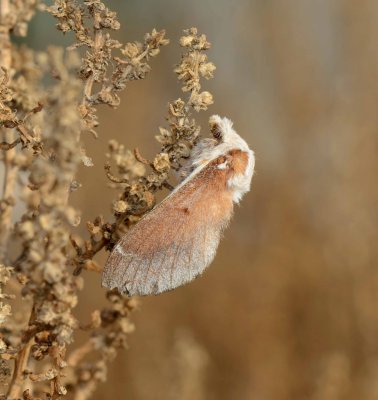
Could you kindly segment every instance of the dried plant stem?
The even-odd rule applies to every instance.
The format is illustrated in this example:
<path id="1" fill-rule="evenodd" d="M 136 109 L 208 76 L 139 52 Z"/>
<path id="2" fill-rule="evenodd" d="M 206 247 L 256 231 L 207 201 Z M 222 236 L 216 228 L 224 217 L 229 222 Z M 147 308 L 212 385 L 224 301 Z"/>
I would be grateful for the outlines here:
<path id="1" fill-rule="evenodd" d="M 17 355 L 15 359 L 15 363 L 11 381 L 10 381 L 7 394 L 7 398 L 11 399 L 18 398 L 22 389 L 23 385 L 23 374 L 26 369 L 29 359 L 31 347 L 34 341 L 33 337 L 28 336 L 22 348 Z M 32 319 L 34 315 L 34 303 L 33 305 L 29 319 L 29 324 Z"/>
<path id="2" fill-rule="evenodd" d="M 15 362 L 15 367 L 13 373 L 12 379 L 10 383 L 7 395 L 7 398 L 12 399 L 18 398 L 22 389 L 23 383 L 23 372 L 25 371 L 29 358 L 30 350 L 33 342 L 30 338 L 23 348 L 19 353 Z"/>
<path id="3" fill-rule="evenodd" d="M 100 20 L 101 20 L 100 16 L 98 12 L 95 12 L 94 15 L 94 46 L 93 50 L 94 54 L 99 53 L 103 45 L 103 36 L 100 25 Z M 90 76 L 88 78 L 84 86 L 84 95 L 82 104 L 83 103 L 84 104 L 88 103 L 88 101 L 92 94 L 92 88 L 95 81 L 95 78 L 93 72 L 92 72 Z"/>

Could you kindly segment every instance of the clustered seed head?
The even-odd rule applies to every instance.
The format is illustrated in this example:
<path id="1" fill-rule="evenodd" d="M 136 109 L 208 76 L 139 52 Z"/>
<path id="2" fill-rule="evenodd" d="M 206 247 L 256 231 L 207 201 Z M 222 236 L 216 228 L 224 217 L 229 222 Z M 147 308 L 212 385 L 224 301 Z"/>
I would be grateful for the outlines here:
<path id="1" fill-rule="evenodd" d="M 207 53 L 203 53 L 211 47 L 205 35 L 199 35 L 196 28 L 192 28 L 185 31 L 185 35 L 180 40 L 181 45 L 187 49 L 187 52 L 183 54 L 181 62 L 175 69 L 178 79 L 183 82 L 182 90 L 185 92 L 191 92 L 189 103 L 196 111 L 205 110 L 213 103 L 213 99 L 212 94 L 206 91 L 201 92 L 201 78 L 209 79 L 213 77 L 213 74 L 216 68 L 214 64 L 208 61 Z"/>

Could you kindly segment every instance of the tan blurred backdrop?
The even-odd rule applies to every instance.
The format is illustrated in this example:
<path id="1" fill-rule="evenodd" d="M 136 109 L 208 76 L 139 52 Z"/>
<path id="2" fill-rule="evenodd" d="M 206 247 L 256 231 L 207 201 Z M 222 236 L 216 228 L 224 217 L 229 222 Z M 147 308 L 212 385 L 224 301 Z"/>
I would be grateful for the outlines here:
<path id="1" fill-rule="evenodd" d="M 377 191 L 378 5 L 377 0 L 162 0 L 114 1 L 107 2 L 120 16 L 122 41 L 140 39 L 153 28 L 166 29 L 171 43 L 152 63 L 153 70 L 145 81 L 129 84 L 118 110 L 101 109 L 99 139 L 86 138 L 87 152 L 94 160 L 95 167 L 82 170 L 79 179 L 85 186 L 74 195 L 73 202 L 83 210 L 83 219 L 92 219 L 99 214 L 110 215 L 110 201 L 116 195 L 107 188 L 103 168 L 107 141 L 114 137 L 130 148 L 139 147 L 144 155 L 152 157 L 159 147 L 153 138 L 164 121 L 167 102 L 182 95 L 171 68 L 180 60 L 180 49 L 177 43 L 182 29 L 194 26 L 206 34 L 214 46 L 208 55 L 217 67 L 215 79 L 204 85 L 216 99 L 209 112 L 199 118 L 206 134 L 208 117 L 213 113 L 231 117 L 238 131 L 256 152 L 256 171 L 251 192 L 245 197 L 224 237 L 215 261 L 202 278 L 187 286 L 161 296 L 142 299 L 139 311 L 134 314 L 136 330 L 129 340 L 130 350 L 121 353 L 110 368 L 109 379 L 96 394 L 95 399 L 211 399 L 293 400 L 378 399 L 378 302 Z M 62 39 L 50 18 L 38 17 L 32 23 L 33 46 L 40 49 L 51 43 L 62 44 Z M 85 292 L 77 313 L 84 318 L 104 301 L 99 277 L 87 272 Z"/>

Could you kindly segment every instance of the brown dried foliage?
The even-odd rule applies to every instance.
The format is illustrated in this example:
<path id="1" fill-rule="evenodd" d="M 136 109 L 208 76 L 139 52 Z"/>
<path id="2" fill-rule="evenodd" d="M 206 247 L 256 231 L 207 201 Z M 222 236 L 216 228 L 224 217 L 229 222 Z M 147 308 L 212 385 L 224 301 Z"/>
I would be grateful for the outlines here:
<path id="1" fill-rule="evenodd" d="M 187 157 L 199 134 L 199 127 L 191 117 L 192 110 L 205 110 L 212 102 L 211 94 L 201 90 L 200 78 L 211 78 L 215 67 L 203 52 L 211 47 L 208 41 L 193 28 L 185 32 L 180 42 L 185 50 L 180 63 L 175 69 L 184 91 L 189 93 L 187 100 L 177 99 L 168 105 L 168 128 L 161 128 L 156 138 L 163 148 L 152 161 L 146 160 L 137 149 L 133 153 L 114 140 L 110 140 L 105 168 L 111 186 L 117 188 L 119 193 L 113 204 L 114 221 L 106 221 L 100 216 L 87 223 L 88 240 L 72 234 L 72 228 L 80 223 L 80 212 L 69 205 L 69 193 L 83 186 L 74 179 L 80 165 L 91 166 L 94 162 L 87 156 L 81 140 L 82 133 L 90 132 L 97 136 L 95 129 L 98 125 L 97 106 L 104 104 L 115 108 L 120 102 L 118 94 L 130 81 L 143 79 L 150 70 L 149 60 L 158 55 L 161 47 L 168 44 L 164 31 L 153 31 L 145 35 L 143 42 L 121 43 L 110 36 L 120 25 L 117 15 L 98 0 L 57 0 L 48 7 L 35 0 L 14 1 L 0 0 L 0 7 L 0 108 L 1 158 L 4 168 L 4 185 L 0 208 L 0 379 L 7 391 L 2 396 L 11 399 L 49 399 L 69 395 L 76 399 L 89 399 L 99 382 L 106 381 L 107 364 L 127 342 L 127 335 L 134 330 L 129 314 L 136 306 L 136 301 L 112 292 L 107 293 L 108 306 L 101 310 L 94 310 L 88 323 L 82 323 L 73 315 L 84 281 L 80 274 L 83 269 L 100 272 L 101 268 L 93 258 L 102 249 L 111 249 L 121 232 L 135 222 L 155 205 L 155 193 L 164 188 L 172 188 L 168 181 L 170 170 L 179 168 L 181 160 Z M 68 49 L 50 48 L 43 53 L 11 44 L 10 34 L 26 36 L 28 22 L 38 9 L 47 12 L 57 19 L 57 28 L 64 33 L 73 31 L 76 41 Z M 79 330 L 88 335 L 88 340 L 80 348 L 73 345 L 74 333 Z M 14 206 L 22 203 L 25 210 L 17 222 L 13 223 Z M 15 298 L 28 301 L 12 303 Z"/>

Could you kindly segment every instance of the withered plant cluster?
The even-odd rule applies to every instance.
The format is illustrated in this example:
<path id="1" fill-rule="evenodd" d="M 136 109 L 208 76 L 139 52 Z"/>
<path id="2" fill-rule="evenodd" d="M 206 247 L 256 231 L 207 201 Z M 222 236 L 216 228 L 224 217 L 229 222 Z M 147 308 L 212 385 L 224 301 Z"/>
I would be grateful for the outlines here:
<path id="1" fill-rule="evenodd" d="M 180 41 L 183 51 L 181 62 L 175 69 L 187 99 L 179 98 L 168 105 L 167 126 L 160 128 L 156 138 L 162 148 L 153 160 L 146 160 L 137 149 L 133 152 L 110 137 L 105 170 L 111 186 L 117 188 L 118 196 L 112 204 L 114 220 L 106 221 L 100 216 L 87 223 L 88 238 L 72 235 L 72 228 L 80 224 L 80 211 L 70 206 L 70 192 L 85 189 L 85 184 L 76 181 L 76 174 L 81 165 L 89 168 L 94 163 L 86 153 L 81 137 L 88 132 L 97 137 L 97 107 L 104 104 L 114 108 L 120 105 L 119 93 L 131 81 L 143 79 L 151 70 L 149 63 L 168 42 L 163 31 L 154 30 L 146 34 L 143 41 L 123 44 L 110 35 L 121 27 L 117 15 L 100 0 L 56 0 L 48 6 L 37 0 L 0 0 L 0 116 L 2 195 L 0 202 L 0 385 L 3 399 L 54 399 L 65 395 L 80 400 L 90 398 L 99 383 L 106 380 L 108 362 L 114 358 L 118 349 L 125 347 L 128 334 L 134 330 L 129 314 L 136 307 L 136 301 L 113 292 L 104 292 L 109 304 L 102 310 L 93 310 L 90 321 L 79 321 L 74 313 L 84 281 L 80 274 L 83 269 L 101 272 L 102 267 L 93 259 L 100 250 L 110 250 L 121 234 L 155 205 L 155 192 L 172 186 L 168 182 L 171 170 L 177 170 L 198 138 L 200 130 L 191 115 L 192 111 L 206 110 L 213 101 L 210 93 L 201 89 L 201 78 L 211 79 L 215 67 L 207 58 L 206 52 L 211 44 L 193 28 L 186 31 Z M 51 47 L 41 52 L 13 44 L 11 36 L 26 36 L 28 24 L 35 12 L 46 12 L 56 19 L 58 29 L 64 33 L 73 33 L 75 39 L 69 48 Z M 78 331 L 88 336 L 83 346 L 78 346 L 73 342 Z"/>

